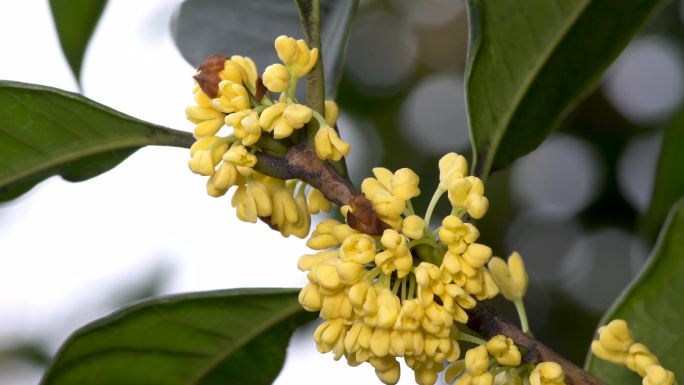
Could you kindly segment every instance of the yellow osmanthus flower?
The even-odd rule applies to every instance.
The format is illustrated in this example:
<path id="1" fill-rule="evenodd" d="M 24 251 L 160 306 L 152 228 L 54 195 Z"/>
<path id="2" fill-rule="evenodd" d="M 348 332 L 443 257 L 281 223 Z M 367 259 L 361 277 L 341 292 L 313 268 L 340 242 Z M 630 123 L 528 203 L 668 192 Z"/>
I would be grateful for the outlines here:
<path id="1" fill-rule="evenodd" d="M 487 342 L 485 346 L 487 350 L 497 361 L 500 365 L 515 366 L 521 365 L 521 354 L 511 338 L 509 338 L 503 335 L 498 335 L 493 337 Z"/>
<path id="2" fill-rule="evenodd" d="M 189 167 L 194 173 L 206 176 L 210 176 L 214 174 L 216 166 L 218 165 L 222 157 L 228 148 L 228 143 L 219 137 L 211 136 L 213 137 L 205 137 L 198 140 L 192 145 L 190 151 L 191 159 L 188 164 Z"/>
<path id="3" fill-rule="evenodd" d="M 374 256 L 376 265 L 380 267 L 384 275 L 391 275 L 395 270 L 397 273 L 397 277 L 402 278 L 408 275 L 413 265 L 413 258 L 408 248 L 407 241 L 405 237 L 401 235 L 396 231 L 391 229 L 386 229 L 382 235 L 381 242 L 386 249 Z"/>
<path id="4" fill-rule="evenodd" d="M 421 239 L 424 235 L 425 222 L 424 219 L 417 215 L 409 215 L 403 219 L 402 224 L 401 230 L 402 234 L 409 238 L 414 239 Z"/>
<path id="5" fill-rule="evenodd" d="M 275 39 L 275 48 L 278 55 L 281 60 L 287 67 L 293 77 L 302 77 L 309 73 L 316 63 L 318 59 L 318 48 L 310 49 L 304 40 L 296 40 L 285 35 L 281 35 Z"/>
<path id="6" fill-rule="evenodd" d="M 598 339 L 592 341 L 591 348 L 593 354 L 602 359 L 618 365 L 623 365 L 643 377 L 643 385 L 671 385 L 675 382 L 674 374 L 661 366 L 657 357 L 651 352 L 647 346 L 642 343 L 635 342 L 632 332 L 625 320 L 617 319 L 598 329 Z"/>
<path id="7" fill-rule="evenodd" d="M 423 385 L 433 385 L 445 363 L 457 361 L 461 350 L 454 336 L 456 323 L 466 324 L 469 318 L 466 310 L 475 307 L 478 299 L 492 298 L 499 291 L 486 266 L 493 253 L 489 247 L 476 243 L 479 233 L 473 224 L 463 222 L 456 214 L 445 218 L 440 229 L 434 233 L 427 228 L 426 220 L 415 214 L 409 200 L 420 194 L 418 175 L 407 168 L 395 172 L 382 168 L 374 168 L 374 177 L 365 179 L 360 189 L 372 203 L 374 212 L 390 227 L 377 236 L 362 234 L 343 223 L 330 219 L 319 223 L 307 242 L 308 246 L 321 252 L 302 256 L 297 266 L 307 272 L 308 283 L 300 294 L 300 301 L 305 309 L 318 312 L 325 321 L 313 335 L 320 352 L 332 352 L 335 359 L 345 358 L 352 367 L 368 361 L 375 369 L 378 378 L 386 384 L 395 384 L 399 378 L 399 369 L 396 359 L 401 357 L 414 372 L 416 383 Z M 489 359 L 487 348 L 483 345 L 480 350 L 474 350 L 468 359 L 470 370 L 461 380 L 465 384 L 491 384 L 494 376 L 488 371 Z M 521 356 L 511 341 L 497 338 L 490 343 L 493 354 L 504 365 L 516 365 Z M 452 178 L 465 178 L 465 168 L 457 164 L 461 159 L 454 155 Z M 352 208 L 342 206 L 341 210 L 344 217 Z M 484 365 L 476 357 L 484 353 Z M 432 201 L 425 218 L 434 207 Z"/>
<path id="8" fill-rule="evenodd" d="M 231 113 L 248 109 L 250 108 L 250 102 L 248 92 L 246 88 L 241 83 L 237 83 L 229 80 L 225 80 L 219 83 L 220 96 L 212 100 L 212 105 L 215 109 L 224 113 Z"/>
<path id="9" fill-rule="evenodd" d="M 462 367 L 464 372 L 454 384 L 455 385 L 492 385 L 494 381 L 493 375 L 488 371 L 489 367 L 489 356 L 487 350 L 483 344 L 479 346 L 471 349 L 466 352 L 464 361 L 462 366 L 460 365 L 455 366 L 452 370 L 457 369 Z"/>
<path id="10" fill-rule="evenodd" d="M 646 374 L 642 380 L 643 385 L 673 385 L 675 377 L 673 372 L 665 369 L 659 365 L 652 365 L 646 368 Z"/>
<path id="11" fill-rule="evenodd" d="M 554 362 L 543 362 L 536 365 L 535 369 L 532 370 L 529 380 L 531 385 L 565 385 L 564 379 L 565 379 L 564 373 L 561 366 Z"/>
<path id="12" fill-rule="evenodd" d="M 385 168 L 377 167 L 373 169 L 374 178 L 366 178 L 362 183 L 361 190 L 365 195 L 373 204 L 374 209 L 383 221 L 391 226 L 395 229 L 399 229 L 402 221 L 400 217 L 406 208 L 406 202 L 410 199 L 419 195 L 420 191 L 418 187 L 419 181 L 419 177 L 411 170 L 406 168 L 398 170 L 394 173 Z"/>
<path id="13" fill-rule="evenodd" d="M 317 131 L 314 139 L 315 145 L 315 151 L 318 157 L 323 160 L 329 160 L 338 161 L 343 157 L 348 155 L 351 149 L 350 145 L 341 139 L 335 129 L 329 126 L 321 126 Z"/>
<path id="14" fill-rule="evenodd" d="M 489 270 L 500 291 L 505 298 L 511 301 L 520 301 L 526 293 L 528 285 L 528 276 L 522 258 L 519 253 L 515 252 L 508 258 L 508 263 L 498 257 L 493 257 L 488 265 Z"/>
<path id="15" fill-rule="evenodd" d="M 187 107 L 185 111 L 187 119 L 196 124 L 194 131 L 194 136 L 198 139 L 204 137 L 214 136 L 221 128 L 224 124 L 224 113 L 213 108 L 211 99 L 197 86 L 194 93 L 195 100 L 198 105 Z"/>
<path id="16" fill-rule="evenodd" d="M 641 343 L 634 343 L 629 348 L 625 364 L 631 371 L 637 372 L 640 376 L 645 377 L 648 367 L 660 364 L 657 358 L 648 348 L 648 347 Z"/>
<path id="17" fill-rule="evenodd" d="M 312 111 L 309 107 L 299 104 L 277 103 L 266 108 L 260 115 L 259 122 L 264 131 L 273 132 L 274 138 L 279 139 L 287 138 L 293 133 L 294 129 L 298 129 L 302 127 L 312 119 Z"/>
<path id="18" fill-rule="evenodd" d="M 229 114 L 225 118 L 226 125 L 234 127 L 234 134 L 236 138 L 241 139 L 243 145 L 248 146 L 255 144 L 261 136 L 262 129 L 259 124 L 259 118 L 257 112 L 249 109 L 239 111 Z"/>
<path id="19" fill-rule="evenodd" d="M 265 69 L 262 77 L 264 85 L 269 91 L 274 92 L 285 92 L 287 91 L 290 79 L 290 73 L 284 65 L 280 64 L 274 64 L 269 66 Z"/>
<path id="20" fill-rule="evenodd" d="M 272 215 L 272 205 L 270 195 L 265 185 L 257 180 L 252 178 L 248 178 L 247 182 L 239 187 L 232 197 L 231 204 L 236 209 L 236 213 L 239 219 L 248 222 L 255 223 L 258 217 L 266 217 Z"/>

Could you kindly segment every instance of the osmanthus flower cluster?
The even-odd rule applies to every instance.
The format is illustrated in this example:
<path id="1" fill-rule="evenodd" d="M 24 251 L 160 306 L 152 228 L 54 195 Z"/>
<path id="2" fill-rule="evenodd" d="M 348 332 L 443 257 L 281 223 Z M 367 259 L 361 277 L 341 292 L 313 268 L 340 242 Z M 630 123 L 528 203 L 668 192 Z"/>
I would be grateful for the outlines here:
<path id="1" fill-rule="evenodd" d="M 617 319 L 598 329 L 598 338 L 592 342 L 591 349 L 593 354 L 602 359 L 618 365 L 622 365 L 635 372 L 643 378 L 642 385 L 671 385 L 675 383 L 675 378 L 674 373 L 662 367 L 657 357 L 651 352 L 647 346 L 642 343 L 635 342 L 632 332 L 628 324 L 625 320 Z"/>
<path id="2" fill-rule="evenodd" d="M 499 335 L 486 343 L 464 331 L 468 318 L 467 309 L 475 308 L 477 302 L 494 297 L 501 291 L 521 301 L 527 287 L 527 275 L 517 252 L 503 267 L 494 262 L 494 270 L 486 265 L 492 261 L 492 249 L 478 242 L 479 232 L 475 226 L 462 218 L 466 213 L 472 218 L 481 218 L 486 213 L 488 203 L 481 180 L 469 175 L 466 158 L 451 152 L 439 161 L 440 183 L 424 217 L 417 216 L 410 200 L 420 195 L 419 178 L 411 169 L 401 169 L 395 172 L 382 168 L 373 169 L 374 177 L 363 180 L 362 191 L 386 226 L 380 235 L 373 236 L 359 232 L 347 224 L 330 218 L 319 223 L 306 244 L 319 252 L 302 256 L 297 267 L 306 272 L 309 283 L 300 292 L 299 301 L 306 310 L 319 313 L 323 321 L 313 334 L 318 350 L 323 353 L 333 352 L 335 359 L 345 358 L 352 367 L 367 362 L 373 366 L 379 379 L 386 384 L 395 384 L 400 378 L 400 368 L 397 359 L 401 357 L 414 372 L 416 383 L 433 385 L 447 363 L 453 363 L 449 370 L 459 384 L 494 384 L 493 372 L 501 366 L 513 370 L 522 363 L 520 353 L 511 339 Z M 453 212 L 442 219 L 441 226 L 431 232 L 429 218 L 443 193 L 447 193 Z M 552 373 L 543 366 L 532 371 L 539 384 L 562 384 L 562 374 Z M 475 341 L 481 346 L 468 352 L 465 361 L 458 361 L 461 351 L 459 340 Z M 510 375 L 514 376 L 531 375 L 527 366 Z M 341 211 L 348 219 L 355 208 L 344 206 Z M 500 364 L 493 366 L 489 362 L 489 354 Z"/>
<path id="3" fill-rule="evenodd" d="M 196 125 L 194 129 L 195 143 L 191 146 L 189 166 L 194 173 L 209 177 L 206 186 L 209 195 L 216 197 L 224 195 L 233 186 L 237 186 L 231 201 L 242 221 L 255 222 L 259 217 L 286 236 L 293 234 L 302 238 L 309 234 L 311 214 L 330 210 L 330 204 L 320 191 L 310 187 L 306 197 L 307 184 L 298 180 L 283 180 L 271 177 L 254 170 L 257 160 L 256 154 L 261 151 L 282 155 L 295 144 L 303 140 L 302 128 L 314 119 L 319 125 L 315 137 L 315 153 L 322 159 L 338 160 L 350 152 L 349 145 L 340 139 L 334 128 L 339 112 L 335 102 L 325 101 L 325 117 L 299 102 L 294 98 L 298 80 L 309 73 L 318 60 L 318 49 L 310 49 L 305 42 L 281 35 L 275 41 L 275 49 L 282 62 L 268 66 L 260 79 L 255 63 L 251 59 L 236 55 L 229 58 L 217 55 L 209 57 L 200 67 L 195 77 L 196 84 L 194 95 L 196 104 L 186 109 L 187 118 Z M 233 128 L 227 135 L 218 135 L 224 129 Z"/>

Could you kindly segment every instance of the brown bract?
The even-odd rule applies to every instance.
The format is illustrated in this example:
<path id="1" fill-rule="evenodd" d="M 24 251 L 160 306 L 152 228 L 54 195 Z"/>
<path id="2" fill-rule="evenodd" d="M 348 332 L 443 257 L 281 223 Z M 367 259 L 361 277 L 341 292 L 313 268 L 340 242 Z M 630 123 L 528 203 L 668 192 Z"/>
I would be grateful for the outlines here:
<path id="1" fill-rule="evenodd" d="M 197 82 L 202 91 L 210 97 L 215 99 L 218 95 L 218 86 L 221 80 L 219 73 L 224 69 L 225 61 L 229 59 L 225 56 L 216 54 L 207 57 L 198 69 L 198 73 L 193 77 Z"/>
<path id="2" fill-rule="evenodd" d="M 360 194 L 353 197 L 350 203 L 352 209 L 347 214 L 347 222 L 349 226 L 363 233 L 371 235 L 382 235 L 385 230 L 391 228 L 389 225 L 381 220 L 373 209 L 371 201 L 366 198 L 364 194 Z"/>

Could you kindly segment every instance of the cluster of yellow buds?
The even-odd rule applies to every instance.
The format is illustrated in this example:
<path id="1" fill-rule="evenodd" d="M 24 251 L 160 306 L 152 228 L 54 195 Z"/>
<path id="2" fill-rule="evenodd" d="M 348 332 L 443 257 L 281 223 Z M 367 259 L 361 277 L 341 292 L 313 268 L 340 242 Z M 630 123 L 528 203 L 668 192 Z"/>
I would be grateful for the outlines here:
<path id="1" fill-rule="evenodd" d="M 465 359 L 454 362 L 445 370 L 445 380 L 456 385 L 522 384 L 523 382 L 535 385 L 564 385 L 564 374 L 561 366 L 553 362 L 540 362 L 534 369 L 530 371 L 521 365 L 521 354 L 517 347 L 511 339 L 501 335 L 497 335 L 485 343 L 484 342 L 466 352 Z M 523 381 L 523 376 L 527 376 L 527 380 Z M 498 373 L 495 377 L 494 373 Z"/>
<path id="2" fill-rule="evenodd" d="M 313 334 L 318 348 L 323 353 L 332 351 L 336 360 L 344 356 L 352 367 L 367 361 L 373 366 L 379 379 L 386 384 L 395 384 L 400 376 L 397 358 L 402 357 L 408 366 L 414 370 L 416 383 L 423 385 L 433 385 L 446 362 L 455 362 L 460 354 L 457 324 L 465 325 L 469 317 L 466 310 L 475 307 L 477 301 L 494 297 L 500 291 L 487 266 L 492 257 L 492 249 L 476 242 L 480 231 L 461 217 L 467 213 L 472 217 L 482 217 L 488 205 L 479 178 L 467 175 L 467 161 L 461 156 L 450 152 L 440 160 L 440 180 L 454 187 L 450 197 L 452 213 L 443 219 L 440 227 L 432 232 L 429 227 L 429 219 L 441 195 L 449 190 L 439 188 L 424 217 L 415 214 L 411 200 L 420 194 L 418 175 L 409 169 L 401 169 L 395 172 L 382 168 L 373 169 L 374 177 L 363 180 L 362 191 L 386 227 L 378 236 L 360 233 L 348 224 L 332 219 L 319 222 L 306 244 L 319 252 L 300 257 L 298 268 L 307 272 L 308 284 L 300 291 L 299 301 L 306 310 L 319 312 L 324 321 Z M 485 349 L 504 365 L 519 364 L 520 354 L 510 340 L 502 336 L 493 339 Z M 354 208 L 346 205 L 341 211 L 348 219 Z M 461 191 L 463 183 L 468 180 L 467 194 Z"/>
<path id="3" fill-rule="evenodd" d="M 598 339 L 592 341 L 591 348 L 593 354 L 602 359 L 620 365 L 624 365 L 629 369 L 639 374 L 643 379 L 643 385 L 672 385 L 674 382 L 674 373 L 665 369 L 661 366 L 657 357 L 642 343 L 636 343 L 628 324 L 625 320 L 617 319 L 598 329 Z"/>
<path id="4" fill-rule="evenodd" d="M 237 186 L 231 202 L 241 220 L 253 222 L 260 218 L 286 236 L 292 234 L 303 238 L 309 233 L 311 214 L 330 210 L 331 205 L 318 190 L 311 188 L 307 199 L 305 191 L 308 185 L 297 180 L 282 180 L 267 176 L 255 170 L 258 152 L 278 147 L 285 150 L 302 139 L 296 132 L 314 119 L 318 121 L 319 128 L 316 137 L 316 153 L 323 159 L 338 160 L 349 153 L 349 145 L 340 139 L 334 127 L 339 114 L 338 106 L 332 101 L 325 101 L 325 117 L 297 102 L 294 95 L 298 79 L 308 74 L 317 62 L 319 53 L 316 48 L 310 49 L 304 41 L 281 35 L 275 41 L 276 52 L 284 64 L 274 64 L 266 68 L 260 79 L 255 64 L 250 58 L 235 55 L 229 58 L 217 55 L 209 57 L 200 67 L 195 77 L 196 85 L 194 92 L 196 105 L 186 108 L 187 118 L 196 125 L 194 131 L 196 141 L 191 148 L 189 166 L 194 173 L 209 177 L 206 187 L 209 195 L 216 197 L 224 195 L 233 186 Z M 232 132 L 225 136 L 218 136 L 223 127 L 232 127 Z M 270 93 L 281 93 L 277 99 Z"/>

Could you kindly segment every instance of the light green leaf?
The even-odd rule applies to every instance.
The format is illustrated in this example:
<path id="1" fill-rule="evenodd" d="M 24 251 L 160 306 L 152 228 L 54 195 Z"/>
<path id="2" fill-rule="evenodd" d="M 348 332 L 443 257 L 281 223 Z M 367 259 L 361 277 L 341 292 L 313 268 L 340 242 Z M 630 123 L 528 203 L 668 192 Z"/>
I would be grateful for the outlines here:
<path id="1" fill-rule="evenodd" d="M 662 142 L 660 154 L 656 171 L 656 175 L 650 207 L 646 217 L 646 230 L 649 236 L 654 237 L 660 228 L 669 210 L 675 202 L 684 196 L 684 172 L 682 172 L 682 165 L 684 165 L 684 151 L 681 150 L 684 143 L 684 108 L 682 108 L 674 117 L 667 127 Z"/>
<path id="2" fill-rule="evenodd" d="M 538 147 L 569 108 L 594 85 L 604 71 L 623 49 L 653 11 L 660 0 L 494 0 L 469 0 L 470 39 L 466 77 L 466 94 L 476 174 L 486 178 L 492 168 L 501 168 Z"/>
<path id="3" fill-rule="evenodd" d="M 281 369 L 291 334 L 296 327 L 314 318 L 315 314 L 305 312 L 297 302 L 297 289 L 237 289 L 179 295 L 148 300 L 118 311 L 79 330 L 66 341 L 45 374 L 41 385 L 70 385 L 77 384 L 100 385 L 223 385 L 227 384 L 258 385 L 271 384 Z"/>
<path id="4" fill-rule="evenodd" d="M 684 378 L 684 306 L 684 222 L 684 200 L 680 200 L 671 211 L 647 264 L 638 277 L 626 290 L 602 319 L 601 326 L 615 319 L 624 319 L 629 323 L 636 341 L 646 344 L 657 356 L 664 367 L 674 372 L 678 380 Z M 609 384 L 630 385 L 642 384 L 639 376 L 623 367 L 619 367 L 594 357 L 590 352 L 585 365 L 588 371 Z"/>
<path id="5" fill-rule="evenodd" d="M 208 56 L 214 54 L 250 56 L 262 71 L 266 66 L 278 61 L 273 45 L 276 37 L 283 34 L 295 37 L 302 37 L 298 13 L 294 1 L 270 0 L 186 0 L 178 8 L 172 20 L 171 30 L 176 44 L 184 58 L 196 68 Z M 322 44 L 326 86 L 326 95 L 330 97 L 334 96 L 342 71 L 342 64 L 348 36 L 358 0 L 321 0 L 322 34 Z"/>
<path id="6" fill-rule="evenodd" d="M 89 41 L 96 27 L 100 17 L 106 5 L 107 0 L 50 0 L 50 5 L 61 45 L 65 56 L 78 83 L 80 83 L 80 76 L 83 59 Z"/>
<path id="7" fill-rule="evenodd" d="M 148 145 L 166 145 L 188 147 L 192 144 L 193 139 L 191 134 L 162 127 L 130 117 L 76 94 L 49 87 L 14 82 L 0 81 L 0 202 L 15 198 L 50 176 L 59 175 L 70 181 L 81 181 L 100 174 L 112 168 L 141 147 Z"/>

